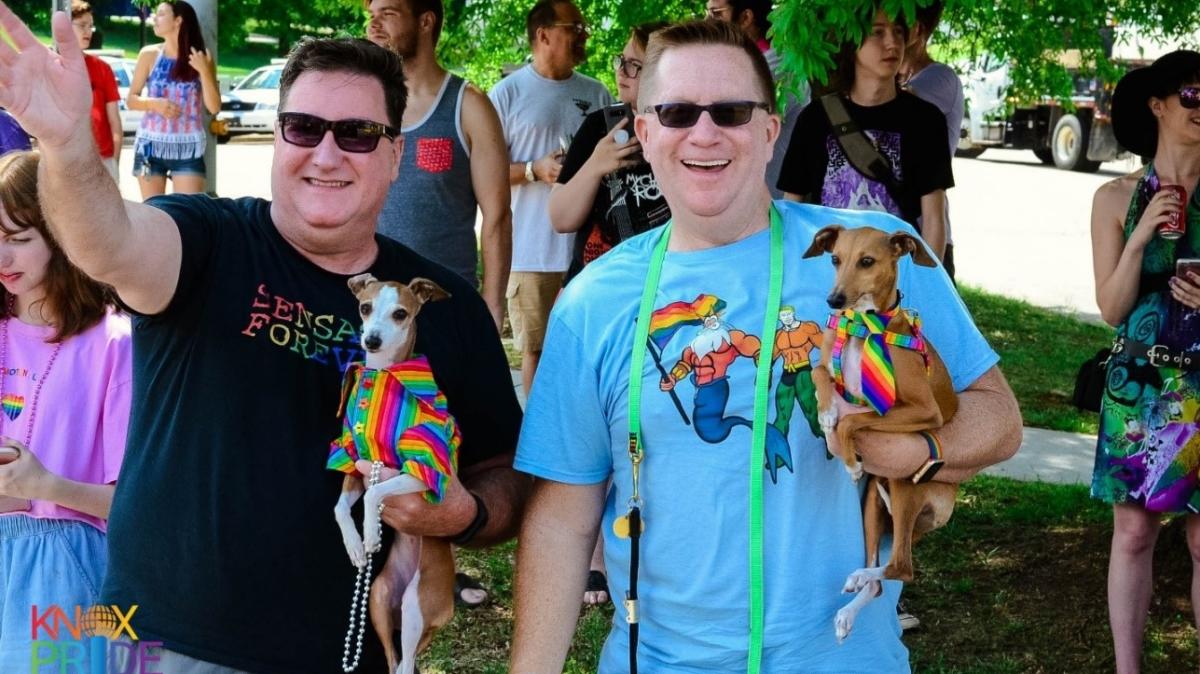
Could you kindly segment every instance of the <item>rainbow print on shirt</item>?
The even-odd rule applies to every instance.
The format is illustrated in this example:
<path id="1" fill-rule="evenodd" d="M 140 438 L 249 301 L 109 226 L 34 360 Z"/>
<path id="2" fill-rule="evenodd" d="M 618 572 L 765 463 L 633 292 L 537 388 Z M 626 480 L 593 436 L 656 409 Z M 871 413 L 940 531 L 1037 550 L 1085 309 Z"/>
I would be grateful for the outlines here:
<path id="1" fill-rule="evenodd" d="M 4 394 L 2 399 L 0 399 L 0 408 L 7 417 L 11 420 L 16 420 L 23 410 L 24 406 L 24 398 L 22 395 L 10 394 Z"/>

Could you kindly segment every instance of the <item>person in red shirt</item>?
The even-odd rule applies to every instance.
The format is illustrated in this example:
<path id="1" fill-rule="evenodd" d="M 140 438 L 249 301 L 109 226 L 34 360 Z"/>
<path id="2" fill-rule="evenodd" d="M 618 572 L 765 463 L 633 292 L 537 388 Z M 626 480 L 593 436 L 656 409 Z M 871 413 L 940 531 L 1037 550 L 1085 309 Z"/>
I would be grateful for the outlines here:
<path id="1" fill-rule="evenodd" d="M 118 168 L 123 136 L 122 123 L 118 107 L 119 95 L 115 76 L 110 66 L 101 59 L 85 53 L 84 59 L 92 89 L 92 106 L 91 113 L 92 127 L 98 150 L 105 166 L 114 179 L 118 181 Z M 73 0 L 71 7 L 72 26 L 81 49 L 87 49 L 95 29 L 94 17 L 91 5 L 81 0 Z"/>

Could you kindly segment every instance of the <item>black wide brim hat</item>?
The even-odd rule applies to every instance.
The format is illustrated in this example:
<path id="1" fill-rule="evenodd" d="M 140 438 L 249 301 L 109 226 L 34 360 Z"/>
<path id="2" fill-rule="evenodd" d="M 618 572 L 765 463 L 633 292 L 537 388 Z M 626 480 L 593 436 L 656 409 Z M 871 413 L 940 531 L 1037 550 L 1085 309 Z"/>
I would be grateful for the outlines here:
<path id="1" fill-rule="evenodd" d="M 1114 134 L 1120 145 L 1132 152 L 1144 157 L 1154 157 L 1157 147 L 1157 122 L 1147 103 L 1151 96 L 1169 94 L 1163 90 L 1168 87 L 1192 81 L 1200 71 L 1200 53 L 1188 50 L 1180 50 L 1162 56 L 1149 66 L 1129 71 L 1117 84 L 1111 103 L 1111 117 Z"/>

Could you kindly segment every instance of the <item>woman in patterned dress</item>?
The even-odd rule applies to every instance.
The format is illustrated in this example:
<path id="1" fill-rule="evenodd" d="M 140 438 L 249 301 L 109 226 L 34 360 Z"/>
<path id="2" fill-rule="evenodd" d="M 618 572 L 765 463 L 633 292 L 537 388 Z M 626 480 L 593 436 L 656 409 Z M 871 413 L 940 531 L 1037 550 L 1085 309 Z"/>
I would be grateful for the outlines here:
<path id="1" fill-rule="evenodd" d="M 1193 560 L 1192 609 L 1200 610 L 1200 457 L 1200 281 L 1200 274 L 1176 267 L 1179 260 L 1200 256 L 1200 53 L 1179 50 L 1123 77 L 1114 94 L 1111 114 L 1116 138 L 1126 148 L 1151 160 L 1145 168 L 1101 186 L 1094 197 L 1091 223 L 1097 301 L 1105 321 L 1117 327 L 1117 342 L 1108 367 L 1091 495 L 1114 506 L 1114 525 L 1108 579 L 1108 604 L 1118 673 L 1139 671 L 1144 627 L 1151 597 L 1153 549 L 1164 514 L 1185 513 L 1188 543 Z M 1159 236 L 1158 228 L 1182 211 L 1187 231 L 1176 240 Z M 1181 200 L 1177 189 L 1161 189 L 1169 185 L 1182 187 L 1186 197 Z"/>

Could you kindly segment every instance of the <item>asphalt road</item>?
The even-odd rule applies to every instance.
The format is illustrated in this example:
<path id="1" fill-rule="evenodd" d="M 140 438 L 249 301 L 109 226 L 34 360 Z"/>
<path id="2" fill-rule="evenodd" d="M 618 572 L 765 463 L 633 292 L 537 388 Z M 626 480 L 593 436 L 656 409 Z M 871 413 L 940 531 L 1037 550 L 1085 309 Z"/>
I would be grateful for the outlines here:
<path id="1" fill-rule="evenodd" d="M 1091 269 L 1089 220 L 1092 194 L 1104 182 L 1138 167 L 1132 160 L 1105 164 L 1097 174 L 1073 173 L 1042 165 L 1029 151 L 989 150 L 977 159 L 954 159 L 955 187 L 950 192 L 950 212 L 959 280 L 993 292 L 1075 312 L 1084 318 L 1098 320 Z M 218 147 L 217 192 L 223 196 L 270 196 L 269 166 L 273 147 L 266 136 L 250 136 Z M 124 153 L 121 182 L 122 194 L 131 199 L 139 198 L 136 180 L 128 174 L 132 154 L 127 142 Z"/>

